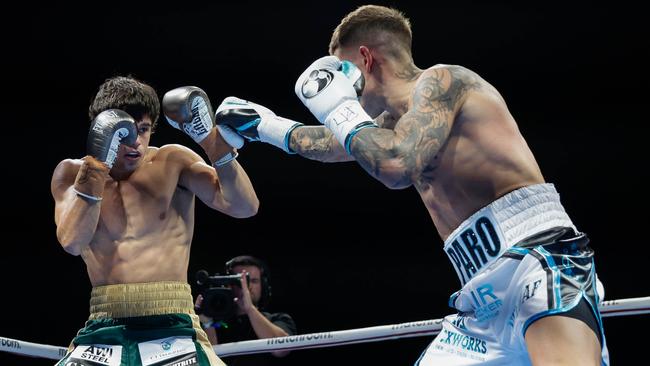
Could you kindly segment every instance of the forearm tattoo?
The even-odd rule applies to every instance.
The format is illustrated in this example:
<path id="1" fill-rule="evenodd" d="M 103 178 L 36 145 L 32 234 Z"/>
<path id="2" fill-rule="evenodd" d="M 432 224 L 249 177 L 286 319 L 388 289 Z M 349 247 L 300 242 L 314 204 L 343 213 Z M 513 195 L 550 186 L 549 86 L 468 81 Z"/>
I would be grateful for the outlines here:
<path id="1" fill-rule="evenodd" d="M 365 129 L 358 133 L 351 146 L 352 154 L 368 173 L 390 186 L 401 187 L 410 185 L 415 177 L 431 180 L 437 165 L 436 156 L 449 134 L 452 122 L 459 105 L 468 91 L 480 87 L 479 77 L 468 70 L 457 66 L 451 66 L 446 68 L 430 69 L 424 72 L 414 89 L 412 106 L 398 121 L 394 131 L 383 129 Z"/>
<path id="2" fill-rule="evenodd" d="M 342 157 L 344 153 L 343 149 L 334 137 L 334 136 L 325 126 L 302 126 L 292 131 L 290 138 L 289 146 L 293 151 L 302 156 L 313 160 L 324 161 L 334 161 Z"/>

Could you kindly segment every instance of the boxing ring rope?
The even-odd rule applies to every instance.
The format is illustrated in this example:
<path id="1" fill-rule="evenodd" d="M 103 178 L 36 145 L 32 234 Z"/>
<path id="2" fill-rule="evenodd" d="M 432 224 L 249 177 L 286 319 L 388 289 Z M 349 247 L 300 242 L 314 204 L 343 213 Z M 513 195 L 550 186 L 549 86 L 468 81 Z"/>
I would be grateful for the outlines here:
<path id="1" fill-rule="evenodd" d="M 352 344 L 421 336 L 434 335 L 440 333 L 442 319 L 418 321 L 337 331 L 313 333 L 283 337 L 237 342 L 217 345 L 213 347 L 216 353 L 221 357 L 277 351 L 329 347 Z M 22 341 L 4 337 L 0 337 L 0 351 L 28 356 L 59 360 L 66 354 L 67 348 Z M 604 301 L 598 306 L 603 317 L 626 316 L 650 313 L 650 296 L 644 297 Z"/>

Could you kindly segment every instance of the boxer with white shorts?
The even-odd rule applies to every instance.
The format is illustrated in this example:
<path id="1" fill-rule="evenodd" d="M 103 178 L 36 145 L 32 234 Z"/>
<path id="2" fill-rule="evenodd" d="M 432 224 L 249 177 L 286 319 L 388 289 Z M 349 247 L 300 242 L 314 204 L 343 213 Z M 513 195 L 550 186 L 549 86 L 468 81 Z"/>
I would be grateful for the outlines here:
<path id="1" fill-rule="evenodd" d="M 217 112 L 216 123 L 228 126 L 250 141 L 263 141 L 288 152 L 323 162 L 356 161 L 372 176 L 392 189 L 416 188 L 464 285 L 451 304 L 461 313 L 446 320 L 444 331 L 418 361 L 418 365 L 460 365 L 489 363 L 493 365 L 607 365 L 607 354 L 594 291 L 595 274 L 591 252 L 583 235 L 576 231 L 561 205 L 553 187 L 547 184 L 535 159 L 500 93 L 476 73 L 462 66 L 439 64 L 422 69 L 415 66 L 411 51 L 412 35 L 409 20 L 398 10 L 367 4 L 345 16 L 332 35 L 329 55 L 316 60 L 298 78 L 293 91 L 323 126 L 308 126 L 276 115 L 266 107 L 240 99 L 227 98 Z M 354 225 L 337 219 L 329 227 L 350 227 Z"/>
<path id="2" fill-rule="evenodd" d="M 585 323 L 605 345 L 601 320 L 597 306 L 600 297 L 597 291 L 593 254 L 585 234 L 577 231 L 561 204 L 553 184 L 537 184 L 518 189 L 503 196 L 466 219 L 446 240 L 444 248 L 460 279 L 462 288 L 451 296 L 449 304 L 459 312 L 444 318 L 441 331 L 415 365 L 506 365 L 530 365 L 524 335 L 534 321 L 549 315 L 560 315 L 577 319 Z M 602 347 L 603 364 L 608 364 L 607 347 Z"/>

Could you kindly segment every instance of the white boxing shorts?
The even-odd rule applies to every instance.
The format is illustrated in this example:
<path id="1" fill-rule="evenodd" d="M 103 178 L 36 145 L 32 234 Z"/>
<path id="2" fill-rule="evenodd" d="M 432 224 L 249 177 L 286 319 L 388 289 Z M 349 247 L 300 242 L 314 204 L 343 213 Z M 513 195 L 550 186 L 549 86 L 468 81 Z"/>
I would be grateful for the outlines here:
<path id="1" fill-rule="evenodd" d="M 609 358 L 601 318 L 598 308 L 599 298 L 592 251 L 585 234 L 578 233 L 560 202 L 559 195 L 552 184 L 539 184 L 518 189 L 509 193 L 476 212 L 461 224 L 446 240 L 444 248 L 458 275 L 462 288 L 451 296 L 449 304 L 459 312 L 444 318 L 441 331 L 416 362 L 416 366 L 451 365 L 531 365 L 524 338 L 526 330 L 535 321 L 546 316 L 560 314 L 582 320 L 595 332 L 602 346 L 602 365 L 609 365 Z"/>

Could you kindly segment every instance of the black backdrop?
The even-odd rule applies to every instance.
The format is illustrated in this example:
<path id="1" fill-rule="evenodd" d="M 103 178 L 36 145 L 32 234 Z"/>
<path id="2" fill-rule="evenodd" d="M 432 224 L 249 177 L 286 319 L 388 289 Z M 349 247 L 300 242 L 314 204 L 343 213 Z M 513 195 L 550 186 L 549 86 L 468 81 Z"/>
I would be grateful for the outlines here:
<path id="1" fill-rule="evenodd" d="M 47 344 L 66 345 L 87 317 L 90 286 L 82 259 L 68 255 L 57 244 L 49 184 L 52 171 L 60 159 L 83 156 L 87 125 L 87 106 L 103 79 L 129 73 L 153 85 L 160 94 L 180 85 L 200 85 L 216 106 L 225 96 L 234 95 L 267 105 L 278 114 L 312 124 L 316 122 L 292 92 L 295 79 L 310 62 L 326 53 L 331 31 L 360 2 L 275 4 L 240 1 L 207 5 L 185 2 L 172 4 L 96 3 L 76 6 L 23 4 L 2 14 L 4 113 L 6 120 L 3 148 L 3 245 L 0 260 L 2 284 L 0 336 Z M 640 10 L 621 2 L 600 7 L 587 4 L 480 2 L 378 2 L 400 8 L 413 22 L 415 63 L 422 68 L 438 63 L 459 64 L 475 70 L 502 92 L 537 158 L 547 181 L 555 183 L 574 222 L 592 238 L 598 271 L 610 299 L 650 296 L 645 267 L 650 256 L 647 239 L 647 77 L 642 53 L 648 52 L 648 31 Z M 245 252 L 265 258 L 271 266 L 274 291 L 273 308 L 293 314 L 301 334 L 437 318 L 450 312 L 445 303 L 458 284 L 423 204 L 413 189 L 389 191 L 354 163 L 324 164 L 285 154 L 271 146 L 259 143 L 243 147 L 239 160 L 250 175 L 262 204 L 257 217 L 241 220 L 228 218 L 197 203 L 196 224 L 189 278 L 199 269 L 220 270 L 225 259 Z M 296 351 L 283 361 L 288 365 L 412 364 L 432 338 L 425 337 L 327 349 Z M 644 328 L 650 326 L 647 315 L 604 320 L 614 365 L 633 364 L 646 347 Z M 150 144 L 181 143 L 202 152 L 189 138 L 162 121 Z M 47 365 L 53 362 L 0 354 L 1 365 Z"/>

